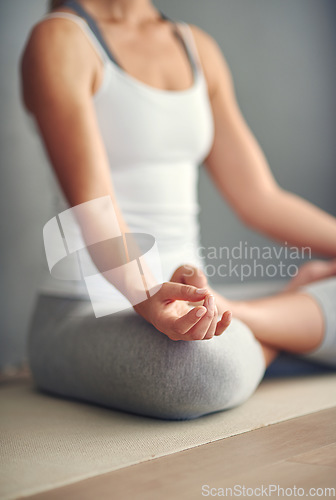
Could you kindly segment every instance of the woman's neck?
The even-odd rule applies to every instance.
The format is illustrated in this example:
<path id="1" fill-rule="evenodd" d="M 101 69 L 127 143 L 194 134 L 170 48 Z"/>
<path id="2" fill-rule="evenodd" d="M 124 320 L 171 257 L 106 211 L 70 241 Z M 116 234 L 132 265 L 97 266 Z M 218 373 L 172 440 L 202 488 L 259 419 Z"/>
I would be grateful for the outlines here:
<path id="1" fill-rule="evenodd" d="M 90 14 L 98 21 L 105 22 L 111 21 L 117 23 L 132 25 L 134 26 L 144 24 L 153 21 L 157 21 L 159 14 L 156 8 L 152 5 L 151 0 L 77 0 L 85 9 Z"/>

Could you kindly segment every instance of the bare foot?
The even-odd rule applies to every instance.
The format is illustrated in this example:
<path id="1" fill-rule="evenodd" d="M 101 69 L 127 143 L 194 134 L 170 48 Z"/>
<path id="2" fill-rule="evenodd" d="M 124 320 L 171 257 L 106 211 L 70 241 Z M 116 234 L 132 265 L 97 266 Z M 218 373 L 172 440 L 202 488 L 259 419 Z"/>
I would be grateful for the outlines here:
<path id="1" fill-rule="evenodd" d="M 300 267 L 298 273 L 289 283 L 286 287 L 284 291 L 293 291 L 304 285 L 327 278 L 332 276 L 336 276 L 336 259 L 328 261 L 318 260 L 311 261 L 304 264 Z"/>

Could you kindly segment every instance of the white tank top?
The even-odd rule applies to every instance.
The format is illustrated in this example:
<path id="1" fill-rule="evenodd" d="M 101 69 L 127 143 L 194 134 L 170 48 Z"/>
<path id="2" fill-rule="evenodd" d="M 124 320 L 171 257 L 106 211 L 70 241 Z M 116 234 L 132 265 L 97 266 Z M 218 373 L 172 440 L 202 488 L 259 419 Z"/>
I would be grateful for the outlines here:
<path id="1" fill-rule="evenodd" d="M 178 265 L 188 263 L 203 266 L 196 253 L 199 246 L 198 199 L 198 168 L 209 152 L 213 141 L 214 131 L 213 119 L 205 80 L 190 27 L 184 23 L 177 23 L 178 27 L 195 69 L 193 85 L 186 90 L 170 91 L 155 88 L 132 77 L 111 60 L 85 20 L 74 14 L 57 12 L 46 15 L 43 19 L 58 17 L 69 19 L 78 25 L 84 32 L 102 60 L 104 67 L 103 81 L 93 100 L 101 135 L 107 152 L 116 199 L 126 222 L 132 232 L 152 234 L 156 240 L 162 265 L 163 280 L 167 282 Z M 46 273 L 42 281 L 40 292 L 66 296 L 88 297 L 84 281 L 59 280 Z M 51 188 L 54 216 L 69 207 L 53 175 Z M 79 226 L 73 228 L 72 238 L 82 240 Z M 69 276 L 74 274 L 69 267 Z M 72 265 L 69 258 L 68 267 Z"/>

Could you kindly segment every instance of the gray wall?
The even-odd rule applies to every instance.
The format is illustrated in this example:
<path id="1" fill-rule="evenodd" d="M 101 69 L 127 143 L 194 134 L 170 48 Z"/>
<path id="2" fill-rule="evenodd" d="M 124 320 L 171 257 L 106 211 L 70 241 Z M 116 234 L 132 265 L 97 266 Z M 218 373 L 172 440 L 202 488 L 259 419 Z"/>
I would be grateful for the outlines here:
<path id="1" fill-rule="evenodd" d="M 198 25 L 213 35 L 223 50 L 233 73 L 238 99 L 244 114 L 267 156 L 275 176 L 281 186 L 303 196 L 331 213 L 336 214 L 335 180 L 335 157 L 336 101 L 334 85 L 336 75 L 335 60 L 335 0 L 158 0 L 154 3 L 169 16 Z M 0 44 L 2 77 L 0 90 L 2 117 L 0 128 L 1 174 L 1 257 L 0 366 L 18 363 L 24 358 L 27 325 L 33 304 L 40 266 L 45 264 L 42 244 L 41 226 L 49 219 L 49 201 L 45 186 L 46 161 L 39 148 L 38 143 L 27 127 L 26 120 L 20 106 L 19 93 L 18 60 L 31 26 L 46 10 L 45 0 L 8 0 L 0 2 L 1 16 Z M 200 182 L 202 236 L 204 245 L 233 247 L 246 240 L 251 245 L 263 246 L 271 242 L 243 227 L 212 187 L 206 175 L 202 171 Z M 215 226 L 212 222 L 212 214 L 218 214 Z"/>
<path id="2" fill-rule="evenodd" d="M 239 103 L 245 117 L 265 153 L 275 177 L 282 187 L 302 196 L 331 213 L 336 215 L 336 143 L 335 139 L 336 121 L 336 100 L 335 89 L 336 67 L 336 6 L 334 0 L 212 0 L 208 1 L 182 0 L 157 0 L 156 4 L 168 15 L 198 25 L 211 34 L 219 44 L 232 70 Z M 273 242 L 244 227 L 216 191 L 202 169 L 200 183 L 202 238 L 204 246 L 234 248 L 247 242 L 249 246 L 275 246 Z M 208 262 L 210 275 L 220 262 L 209 257 Z M 287 266 L 301 264 L 299 259 L 282 259 Z M 231 283 L 242 279 L 233 273 L 225 282 Z M 275 259 L 263 261 L 264 269 L 271 263 L 277 263 Z M 215 283 L 223 279 L 217 274 L 212 278 Z M 261 279 L 261 272 L 257 272 L 251 279 Z M 220 214 L 215 224 L 211 221 L 214 214 Z M 234 264 L 243 262 L 236 258 Z"/>

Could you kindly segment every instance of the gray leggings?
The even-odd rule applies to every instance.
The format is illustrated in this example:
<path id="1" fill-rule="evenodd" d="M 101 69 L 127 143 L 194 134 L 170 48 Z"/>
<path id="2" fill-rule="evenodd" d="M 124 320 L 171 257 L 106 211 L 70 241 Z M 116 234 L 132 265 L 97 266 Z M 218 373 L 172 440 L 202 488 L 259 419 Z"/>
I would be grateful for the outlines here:
<path id="1" fill-rule="evenodd" d="M 28 355 L 35 383 L 38 388 L 57 395 L 78 399 L 116 409 L 147 416 L 168 419 L 191 419 L 210 413 L 231 408 L 244 402 L 255 390 L 264 375 L 265 363 L 260 345 L 246 326 L 238 320 L 233 320 L 228 330 L 221 336 L 206 341 L 174 342 L 140 317 L 133 310 L 99 318 L 93 315 L 91 303 L 86 301 L 45 296 L 39 296 L 28 337 Z"/>
<path id="2" fill-rule="evenodd" d="M 78 399 L 116 409 L 147 416 L 168 419 L 191 419 L 206 414 L 231 408 L 246 401 L 256 389 L 265 372 L 265 363 L 260 345 L 246 325 L 235 318 L 225 333 L 208 341 L 174 342 L 140 317 L 132 310 L 98 318 L 93 315 L 91 303 L 87 301 L 46 296 L 39 296 L 35 310 L 28 339 L 28 352 L 30 364 L 36 386 L 41 389 L 60 396 Z M 318 349 L 303 358 L 336 367 L 336 277 L 310 285 L 304 291 L 313 296 L 321 308 L 325 321 L 325 333 L 324 340 Z"/>

